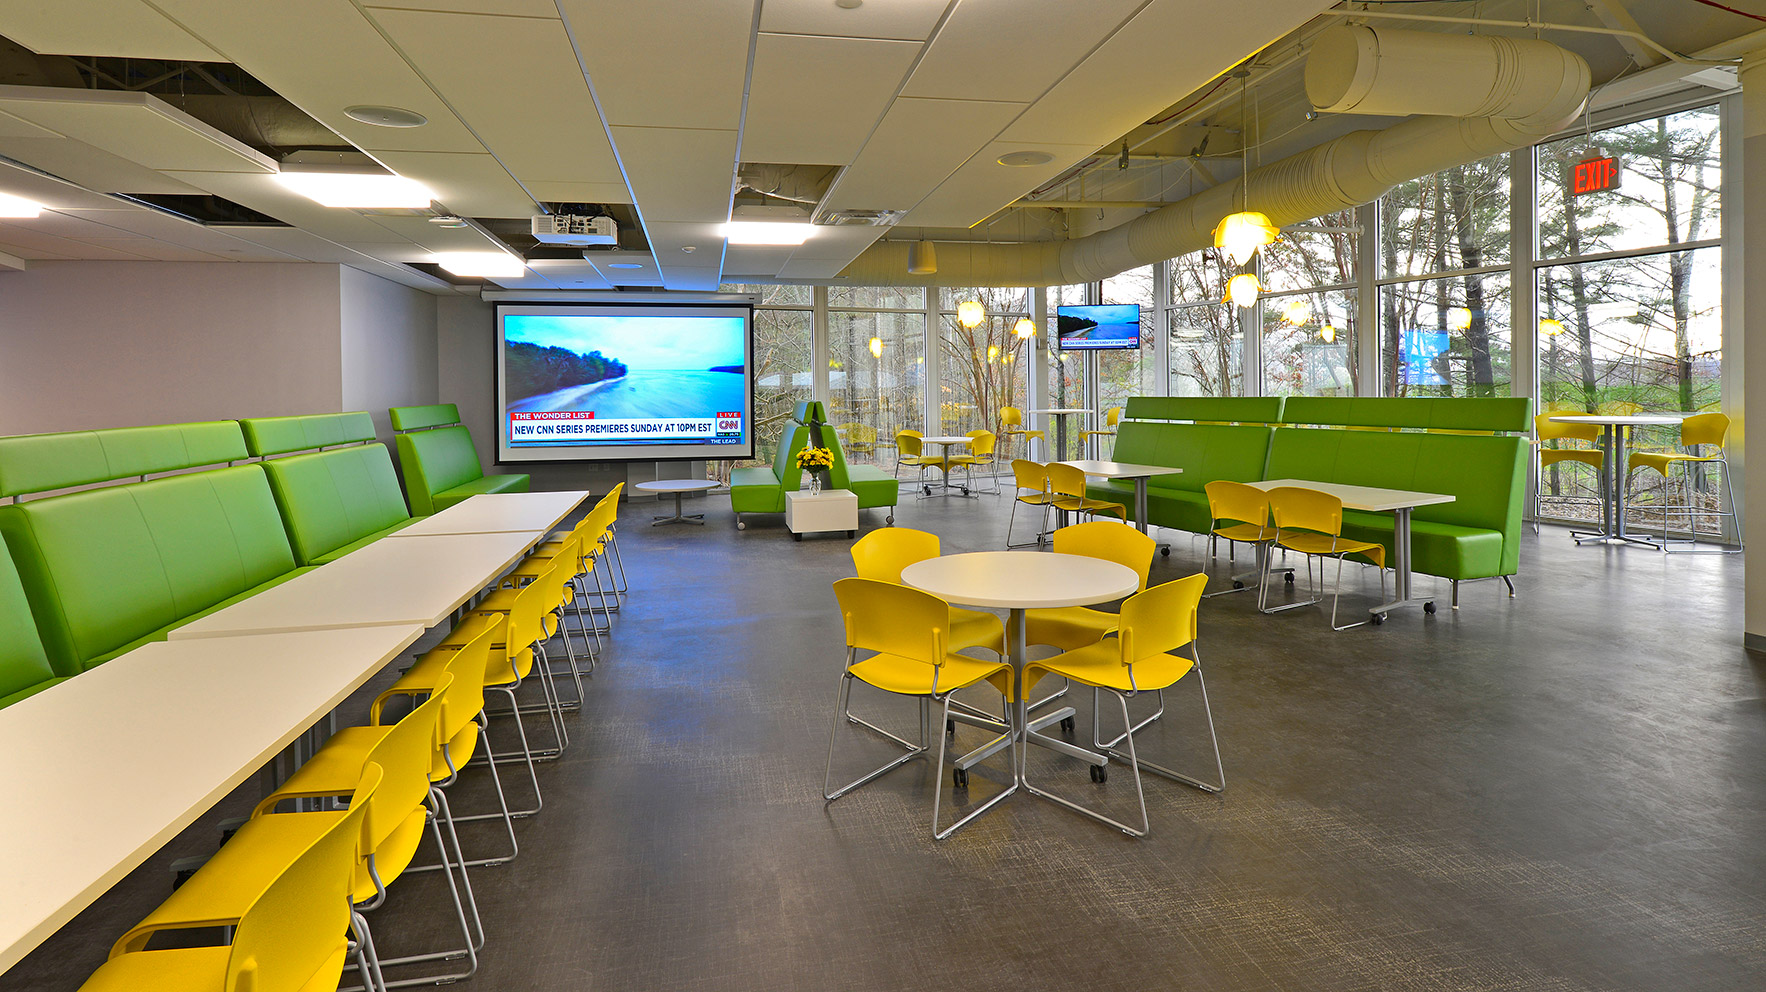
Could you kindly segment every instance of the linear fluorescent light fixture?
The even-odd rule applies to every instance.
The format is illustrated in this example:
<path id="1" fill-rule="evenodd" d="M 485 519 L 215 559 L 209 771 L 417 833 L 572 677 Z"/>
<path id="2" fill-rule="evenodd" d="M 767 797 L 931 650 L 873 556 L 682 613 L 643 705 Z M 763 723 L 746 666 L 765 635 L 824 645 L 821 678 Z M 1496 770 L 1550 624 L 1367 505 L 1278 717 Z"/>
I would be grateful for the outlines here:
<path id="1" fill-rule="evenodd" d="M 521 258 L 499 251 L 461 252 L 435 253 L 433 261 L 447 271 L 457 276 L 499 278 L 521 276 L 525 270 L 525 264 Z"/>
<path id="2" fill-rule="evenodd" d="M 806 222 L 747 221 L 731 221 L 724 226 L 724 236 L 731 245 L 794 246 L 803 244 L 814 231 L 814 224 Z"/>
<path id="3" fill-rule="evenodd" d="M 320 172 L 282 171 L 275 176 L 276 180 L 287 188 L 327 207 L 364 209 L 371 208 L 420 208 L 429 206 L 434 197 L 432 191 L 421 183 L 392 174 L 368 174 L 352 172 Z"/>
<path id="4" fill-rule="evenodd" d="M 0 193 L 0 218 L 10 218 L 14 219 L 29 218 L 35 218 L 39 216 L 43 208 L 42 204 L 28 199 L 10 194 Z"/>

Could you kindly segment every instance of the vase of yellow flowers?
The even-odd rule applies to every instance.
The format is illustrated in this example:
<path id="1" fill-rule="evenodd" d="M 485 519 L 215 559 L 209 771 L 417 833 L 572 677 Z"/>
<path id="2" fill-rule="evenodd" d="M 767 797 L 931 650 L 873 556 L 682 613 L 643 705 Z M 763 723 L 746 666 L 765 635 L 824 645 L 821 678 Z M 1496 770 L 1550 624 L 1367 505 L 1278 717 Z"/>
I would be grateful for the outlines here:
<path id="1" fill-rule="evenodd" d="M 827 474 L 831 469 L 833 462 L 832 452 L 828 448 L 816 446 L 802 448 L 796 455 L 797 466 L 800 470 L 808 472 L 810 481 L 809 493 L 817 496 L 825 486 Z"/>

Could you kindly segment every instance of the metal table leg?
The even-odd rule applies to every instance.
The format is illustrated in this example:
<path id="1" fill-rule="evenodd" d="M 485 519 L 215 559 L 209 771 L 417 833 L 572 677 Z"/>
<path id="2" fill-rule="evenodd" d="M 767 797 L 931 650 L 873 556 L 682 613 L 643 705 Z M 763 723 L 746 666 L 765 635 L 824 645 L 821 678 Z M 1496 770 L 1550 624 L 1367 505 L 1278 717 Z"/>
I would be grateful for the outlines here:
<path id="1" fill-rule="evenodd" d="M 1391 610 L 1432 600 L 1432 598 L 1414 598 L 1412 594 L 1411 507 L 1401 507 L 1394 510 L 1394 597 L 1392 601 L 1369 609 L 1369 613 L 1380 619 Z"/>
<path id="2" fill-rule="evenodd" d="M 704 525 L 704 514 L 683 515 L 682 491 L 674 491 L 675 511 L 673 516 L 657 516 L 653 518 L 652 526 L 674 524 L 689 524 Z"/>

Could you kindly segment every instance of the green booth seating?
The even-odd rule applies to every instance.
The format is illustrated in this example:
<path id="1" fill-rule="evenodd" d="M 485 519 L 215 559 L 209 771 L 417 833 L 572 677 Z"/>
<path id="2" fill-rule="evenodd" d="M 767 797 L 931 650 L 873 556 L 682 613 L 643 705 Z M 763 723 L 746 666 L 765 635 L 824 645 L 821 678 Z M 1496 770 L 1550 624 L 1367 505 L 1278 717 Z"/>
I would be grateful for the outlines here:
<path id="1" fill-rule="evenodd" d="M 298 564 L 317 565 L 330 562 L 415 522 L 408 513 L 386 446 L 376 443 L 280 458 L 262 463 Z"/>
<path id="2" fill-rule="evenodd" d="M 1412 514 L 1412 571 L 1448 578 L 1456 584 L 1464 580 L 1514 575 L 1518 571 L 1519 541 L 1527 475 L 1527 439 L 1523 437 L 1301 429 L 1276 430 L 1265 479 L 1293 478 L 1454 495 L 1455 502 L 1417 507 Z M 1393 518 L 1390 514 L 1344 510 L 1343 535 L 1351 539 L 1381 542 L 1392 554 Z"/>
<path id="3" fill-rule="evenodd" d="M 1204 487 L 1215 480 L 1246 482 L 1261 480 L 1273 428 L 1264 426 L 1124 420 L 1120 422 L 1112 460 L 1126 463 L 1174 466 L 1184 470 L 1178 474 L 1154 476 L 1148 480 L 1148 517 L 1151 524 L 1206 534 L 1212 523 Z M 1107 480 L 1088 483 L 1088 495 L 1133 507 L 1134 483 L 1130 480 Z"/>
<path id="4" fill-rule="evenodd" d="M 248 452 L 237 421 L 219 421 L 114 429 L 0 437 L 0 497 L 44 492 L 197 467 L 223 464 L 246 459 Z"/>
<path id="5" fill-rule="evenodd" d="M 480 493 L 529 492 L 531 480 L 528 474 L 485 475 L 467 428 L 459 423 L 455 404 L 441 404 L 419 407 L 391 408 L 389 412 L 395 430 L 407 431 L 396 436 L 399 467 L 412 513 L 420 516 L 432 514 Z"/>
<path id="6" fill-rule="evenodd" d="M 370 415 L 364 410 L 344 413 L 246 419 L 239 422 L 251 455 L 264 457 L 375 440 L 376 434 Z"/>
<path id="7" fill-rule="evenodd" d="M 28 602 L 17 572 L 4 547 L 0 545 L 0 709 L 66 680 L 51 667 L 32 618 Z"/>
<path id="8" fill-rule="evenodd" d="M 1294 425 L 1388 428 L 1395 430 L 1415 430 L 1496 433 L 1527 433 L 1531 431 L 1531 400 L 1525 397 L 1475 397 L 1453 398 L 1423 397 L 1300 397 L 1289 397 L 1281 409 L 1281 422 Z"/>
<path id="9" fill-rule="evenodd" d="M 827 424 L 824 406 L 815 400 L 796 403 L 792 422 L 783 432 L 771 467 L 759 466 L 735 470 L 731 477 L 731 498 L 739 529 L 745 529 L 741 513 L 784 513 L 785 492 L 800 490 L 802 473 L 796 466 L 796 454 L 806 445 L 808 432 L 803 423 L 812 417 L 823 422 L 823 445 L 833 453 L 834 462 L 829 479 L 832 488 L 850 490 L 857 496 L 859 509 L 896 506 L 899 498 L 899 486 L 892 476 L 873 466 L 849 465 L 832 426 Z M 892 511 L 885 522 L 893 524 Z"/>
<path id="10" fill-rule="evenodd" d="M 1122 420 L 1182 421 L 1227 424 L 1276 424 L 1282 422 L 1284 399 L 1279 397 L 1179 397 L 1138 396 L 1127 399 Z"/>
<path id="11" fill-rule="evenodd" d="M 48 661 L 58 676 L 70 677 L 147 642 L 163 639 L 168 631 L 300 574 L 262 465 L 251 464 L 0 505 L 0 528 L 15 564 Z"/>

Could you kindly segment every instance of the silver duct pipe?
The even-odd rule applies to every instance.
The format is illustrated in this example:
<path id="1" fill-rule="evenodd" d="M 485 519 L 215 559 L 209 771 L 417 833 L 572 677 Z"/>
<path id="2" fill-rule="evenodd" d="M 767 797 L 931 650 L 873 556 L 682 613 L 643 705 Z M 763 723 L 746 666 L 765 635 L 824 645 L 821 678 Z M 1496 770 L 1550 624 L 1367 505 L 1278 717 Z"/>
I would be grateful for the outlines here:
<path id="1" fill-rule="evenodd" d="M 1319 36 L 1308 58 L 1305 77 L 1309 99 L 1322 111 L 1388 115 L 1422 115 L 1380 131 L 1357 131 L 1252 171 L 1247 175 L 1247 202 L 1282 227 L 1372 201 L 1400 183 L 1540 141 L 1575 120 L 1590 88 L 1590 72 L 1583 58 L 1547 41 L 1381 29 L 1357 25 L 1337 27 Z M 841 279 L 867 285 L 1045 286 L 1089 282 L 1208 247 L 1219 219 L 1239 208 L 1240 183 L 1221 185 L 1099 233 L 1064 242 L 1009 244 L 938 242 L 939 269 L 935 277 L 909 274 L 907 242 L 878 242 L 842 271 Z"/>

